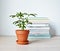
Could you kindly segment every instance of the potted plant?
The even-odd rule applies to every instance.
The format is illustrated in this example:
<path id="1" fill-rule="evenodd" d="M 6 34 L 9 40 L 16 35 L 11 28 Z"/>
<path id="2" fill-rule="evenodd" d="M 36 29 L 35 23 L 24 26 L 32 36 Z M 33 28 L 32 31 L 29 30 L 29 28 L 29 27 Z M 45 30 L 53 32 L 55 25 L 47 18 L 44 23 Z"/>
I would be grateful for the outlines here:
<path id="1" fill-rule="evenodd" d="M 28 44 L 30 42 L 26 39 L 28 39 L 29 30 L 26 30 L 26 26 L 27 24 L 31 24 L 33 23 L 29 22 L 28 17 L 30 16 L 34 16 L 35 18 L 36 14 L 31 14 L 19 12 L 19 13 L 14 14 L 16 15 L 10 15 L 10 17 L 19 19 L 13 22 L 13 24 L 14 24 L 20 28 L 21 29 L 16 30 L 17 39 L 19 40 L 15 41 L 19 44 Z"/>

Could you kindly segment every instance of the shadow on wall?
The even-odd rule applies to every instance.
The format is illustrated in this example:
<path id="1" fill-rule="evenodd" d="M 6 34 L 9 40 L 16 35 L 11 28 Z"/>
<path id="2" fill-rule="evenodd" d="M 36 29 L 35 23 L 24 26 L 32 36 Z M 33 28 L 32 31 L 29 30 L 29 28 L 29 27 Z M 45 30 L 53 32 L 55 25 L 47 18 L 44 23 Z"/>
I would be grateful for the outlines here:
<path id="1" fill-rule="evenodd" d="M 55 25 L 51 25 L 50 23 L 49 27 L 50 25 L 50 33 L 51 37 L 56 36 L 56 32 Z"/>

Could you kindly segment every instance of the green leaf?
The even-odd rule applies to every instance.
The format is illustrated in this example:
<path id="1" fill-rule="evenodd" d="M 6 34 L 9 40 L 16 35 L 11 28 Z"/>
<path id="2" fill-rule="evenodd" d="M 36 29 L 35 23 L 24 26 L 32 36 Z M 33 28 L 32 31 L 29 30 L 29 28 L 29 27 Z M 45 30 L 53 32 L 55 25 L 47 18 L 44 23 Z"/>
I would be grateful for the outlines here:
<path id="1" fill-rule="evenodd" d="M 23 13 L 25 15 L 29 15 L 27 13 Z"/>
<path id="2" fill-rule="evenodd" d="M 20 29 L 22 27 L 21 24 L 17 24 L 16 27 L 17 25 Z"/>
<path id="3" fill-rule="evenodd" d="M 21 11 L 19 14 L 20 18 L 24 17 L 23 13 Z"/>
<path id="4" fill-rule="evenodd" d="M 29 14 L 30 17 L 30 15 L 35 17 L 37 14 Z"/>
<path id="5" fill-rule="evenodd" d="M 28 24 L 32 24 L 32 22 L 28 22 Z"/>
<path id="6" fill-rule="evenodd" d="M 14 21 L 13 24 L 17 24 L 18 22 L 19 21 Z"/>
<path id="7" fill-rule="evenodd" d="M 23 27 L 26 28 L 26 26 Z"/>
<path id="8" fill-rule="evenodd" d="M 24 22 L 28 23 L 28 18 L 24 18 L 27 20 Z"/>
<path id="9" fill-rule="evenodd" d="M 15 15 L 10 15 L 10 17 L 14 18 L 15 17 L 17 16 Z"/>

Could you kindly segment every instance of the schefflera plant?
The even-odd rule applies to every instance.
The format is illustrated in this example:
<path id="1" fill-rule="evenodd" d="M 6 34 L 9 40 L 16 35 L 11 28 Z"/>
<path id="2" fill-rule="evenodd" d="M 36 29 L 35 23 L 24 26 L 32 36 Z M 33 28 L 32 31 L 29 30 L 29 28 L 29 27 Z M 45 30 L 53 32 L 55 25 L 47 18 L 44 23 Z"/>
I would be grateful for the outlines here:
<path id="1" fill-rule="evenodd" d="M 25 30 L 27 24 L 32 24 L 32 22 L 29 22 L 28 17 L 30 16 L 34 16 L 34 17 L 38 14 L 34 14 L 30 13 L 30 14 L 27 13 L 18 12 L 14 15 L 10 15 L 10 17 L 14 18 L 18 18 L 18 20 L 14 21 L 13 24 L 14 24 L 20 28 L 22 29 L 20 30 Z"/>

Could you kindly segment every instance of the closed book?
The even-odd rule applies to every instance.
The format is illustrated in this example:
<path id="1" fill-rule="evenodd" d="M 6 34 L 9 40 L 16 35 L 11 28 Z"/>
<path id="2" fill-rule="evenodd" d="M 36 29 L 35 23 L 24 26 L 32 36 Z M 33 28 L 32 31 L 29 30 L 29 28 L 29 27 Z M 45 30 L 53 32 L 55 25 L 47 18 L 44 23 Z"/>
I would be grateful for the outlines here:
<path id="1" fill-rule="evenodd" d="M 27 19 L 32 20 L 50 20 L 46 17 L 30 17 Z"/>
<path id="2" fill-rule="evenodd" d="M 37 28 L 33 27 L 35 28 L 27 28 L 31 30 L 32 29 L 46 29 L 44 30 L 48 29 L 49 31 L 50 27 L 43 27 Z"/>
<path id="3" fill-rule="evenodd" d="M 52 36 L 49 34 L 39 34 L 33 35 L 35 34 L 29 34 L 29 38 L 50 38 Z"/>
<path id="4" fill-rule="evenodd" d="M 37 23 L 49 23 L 49 21 L 47 20 L 30 20 L 28 21 L 34 23 L 32 24 Z"/>
<path id="5" fill-rule="evenodd" d="M 47 23 L 43 23 L 45 24 L 41 23 L 39 24 L 37 23 L 35 24 L 28 24 L 27 27 L 32 26 L 49 26 L 49 24 Z"/>
<path id="6" fill-rule="evenodd" d="M 30 32 L 30 34 L 49 34 L 49 32 Z"/>
<path id="7" fill-rule="evenodd" d="M 28 26 L 28 28 L 44 28 L 49 26 Z"/>
<path id="8" fill-rule="evenodd" d="M 50 29 L 30 29 L 31 32 L 49 32 Z"/>
<path id="9" fill-rule="evenodd" d="M 33 18 L 29 18 L 29 22 L 36 23 L 49 23 L 49 19 L 45 17 L 31 17 Z"/>

